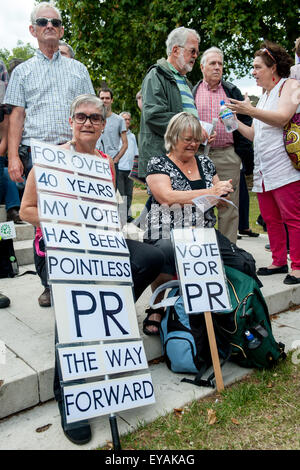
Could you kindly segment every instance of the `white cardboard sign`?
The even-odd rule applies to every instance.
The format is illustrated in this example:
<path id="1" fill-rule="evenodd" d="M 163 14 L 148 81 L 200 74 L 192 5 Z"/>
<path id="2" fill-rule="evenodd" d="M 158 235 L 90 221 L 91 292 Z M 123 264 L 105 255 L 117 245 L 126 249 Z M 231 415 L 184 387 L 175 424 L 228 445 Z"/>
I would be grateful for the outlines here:
<path id="1" fill-rule="evenodd" d="M 46 258 L 47 259 L 48 277 L 50 281 L 57 280 L 81 281 L 118 282 L 132 282 L 131 269 L 130 262 L 128 257 L 121 257 L 93 254 L 75 253 L 58 250 L 48 250 Z"/>
<path id="2" fill-rule="evenodd" d="M 103 230 L 87 227 L 80 227 L 72 225 L 47 223 L 42 221 L 41 225 L 44 241 L 47 248 L 63 248 L 75 250 L 85 250 L 101 252 L 111 252 L 125 254 L 129 254 L 129 252 L 125 238 L 122 232 Z"/>
<path id="3" fill-rule="evenodd" d="M 136 316 L 136 312 L 132 292 L 132 286 L 75 284 L 59 284 L 52 284 L 52 290 L 59 341 L 61 343 L 74 343 L 92 341 L 100 341 L 104 340 L 109 341 L 135 339 L 140 337 Z"/>
<path id="4" fill-rule="evenodd" d="M 148 365 L 142 341 L 133 341 L 131 342 L 120 342 L 122 343 L 88 345 L 72 347 L 60 347 L 57 349 L 59 356 L 63 381 L 75 380 L 89 378 L 108 374 L 114 374 L 136 370 L 147 369 Z"/>
<path id="5" fill-rule="evenodd" d="M 221 311 L 229 309 L 231 307 L 220 254 L 215 231 L 214 229 L 204 228 L 192 229 L 176 229 L 172 231 L 172 235 L 176 257 L 178 273 L 180 278 L 185 309 L 187 313 L 201 313 L 207 311 Z"/>
<path id="6" fill-rule="evenodd" d="M 86 383 L 81 385 L 65 386 L 63 389 L 67 424 L 87 419 L 92 419 L 107 414 L 121 412 L 119 411 L 130 409 L 155 403 L 154 390 L 150 373 L 134 376 L 90 383 Z"/>
<path id="7" fill-rule="evenodd" d="M 38 191 L 45 191 L 66 194 L 96 200 L 116 203 L 116 199 L 115 190 L 112 181 L 103 181 L 88 177 L 80 176 L 74 174 L 43 167 L 35 166 L 35 177 Z"/>
<path id="8" fill-rule="evenodd" d="M 104 158 L 99 154 L 99 156 L 79 153 L 71 150 L 64 149 L 60 146 L 57 146 L 31 139 L 31 147 L 32 161 L 38 164 L 47 166 L 62 170 L 72 171 L 87 175 L 101 178 L 107 180 L 112 180 L 112 176 L 108 159 Z"/>
<path id="9" fill-rule="evenodd" d="M 42 193 L 39 193 L 39 214 L 40 220 L 46 219 L 91 225 L 97 226 L 101 226 L 109 228 L 120 228 L 120 223 L 118 211 L 116 205 L 104 203 L 99 204 L 92 201 L 85 201 L 72 198 Z"/>

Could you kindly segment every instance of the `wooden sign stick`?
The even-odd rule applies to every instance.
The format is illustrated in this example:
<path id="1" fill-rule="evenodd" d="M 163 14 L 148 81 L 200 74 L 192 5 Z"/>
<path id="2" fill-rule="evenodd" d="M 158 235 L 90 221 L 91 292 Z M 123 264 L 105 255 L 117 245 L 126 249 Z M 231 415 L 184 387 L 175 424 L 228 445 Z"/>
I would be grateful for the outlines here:
<path id="1" fill-rule="evenodd" d="M 219 392 L 224 390 L 224 386 L 222 374 L 217 346 L 211 313 L 210 311 L 204 312 L 206 325 L 208 336 L 213 366 L 214 371 L 215 375 L 217 391 Z"/>

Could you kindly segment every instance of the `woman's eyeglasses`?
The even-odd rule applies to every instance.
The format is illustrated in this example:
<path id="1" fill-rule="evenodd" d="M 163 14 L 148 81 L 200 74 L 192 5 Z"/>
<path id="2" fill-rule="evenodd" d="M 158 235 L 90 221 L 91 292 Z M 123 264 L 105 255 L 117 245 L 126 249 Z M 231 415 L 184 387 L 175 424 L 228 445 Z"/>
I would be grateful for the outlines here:
<path id="1" fill-rule="evenodd" d="M 180 136 L 180 138 L 184 143 L 188 145 L 192 143 L 196 143 L 194 144 L 199 145 L 201 142 L 201 140 L 194 138 L 185 138 L 187 137 Z"/>
<path id="2" fill-rule="evenodd" d="M 99 125 L 103 120 L 102 114 L 94 113 L 90 115 L 85 115 L 87 114 L 83 113 L 78 112 L 80 113 L 75 113 L 73 118 L 77 124 L 85 124 L 88 118 L 92 124 L 95 125 Z"/>
<path id="3" fill-rule="evenodd" d="M 52 18 L 40 17 L 41 18 L 37 18 L 34 23 L 35 24 L 40 27 L 44 27 L 48 25 L 48 22 L 51 22 L 52 26 L 57 28 L 62 26 L 62 22 L 60 19 L 56 18 Z"/>

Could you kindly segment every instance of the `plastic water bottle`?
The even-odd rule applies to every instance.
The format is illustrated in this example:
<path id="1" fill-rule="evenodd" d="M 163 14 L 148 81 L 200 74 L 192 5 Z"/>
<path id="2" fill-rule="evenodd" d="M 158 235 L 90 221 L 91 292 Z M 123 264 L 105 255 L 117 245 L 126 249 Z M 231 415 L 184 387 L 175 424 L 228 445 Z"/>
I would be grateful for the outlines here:
<path id="1" fill-rule="evenodd" d="M 255 349 L 259 347 L 261 343 L 261 341 L 256 337 L 248 330 L 246 332 L 245 330 L 245 335 L 248 342 L 248 348 L 251 349 Z"/>
<path id="2" fill-rule="evenodd" d="M 225 127 L 226 132 L 230 133 L 231 132 L 232 132 L 238 128 L 238 123 L 233 113 L 230 109 L 225 106 L 225 103 L 223 99 L 220 103 L 221 107 L 220 108 L 219 116 L 220 116 Z"/>
<path id="3" fill-rule="evenodd" d="M 17 261 L 15 257 L 13 256 L 11 256 L 10 259 L 14 275 L 20 274 L 19 273 L 19 269 Z"/>

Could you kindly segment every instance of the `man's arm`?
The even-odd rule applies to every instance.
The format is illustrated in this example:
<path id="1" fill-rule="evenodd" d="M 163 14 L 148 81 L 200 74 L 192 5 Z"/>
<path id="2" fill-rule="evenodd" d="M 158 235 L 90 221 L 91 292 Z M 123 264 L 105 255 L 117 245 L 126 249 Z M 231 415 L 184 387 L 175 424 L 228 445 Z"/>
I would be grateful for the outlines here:
<path id="1" fill-rule="evenodd" d="M 19 106 L 14 106 L 12 112 L 9 117 L 8 140 L 8 170 L 11 180 L 18 182 L 23 182 L 22 176 L 24 172 L 24 168 L 18 153 L 19 146 L 21 141 L 24 124 L 25 116 L 24 108 Z"/>
<path id="2" fill-rule="evenodd" d="M 169 122 L 176 112 L 170 111 L 170 104 L 168 100 L 168 97 L 165 92 L 163 84 L 160 79 L 159 73 L 154 68 L 147 74 L 142 87 L 142 97 L 143 103 L 142 112 L 143 118 L 153 133 L 163 137 L 166 131 Z M 174 93 L 176 93 L 180 96 L 179 89 L 175 83 L 174 89 Z"/>
<path id="3" fill-rule="evenodd" d="M 128 147 L 128 142 L 127 138 L 126 131 L 123 131 L 121 134 L 122 145 L 118 153 L 114 158 L 113 160 L 116 165 L 122 157 L 126 151 Z"/>

